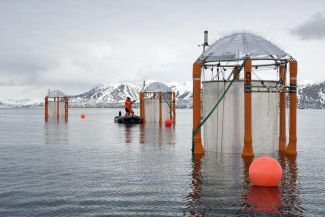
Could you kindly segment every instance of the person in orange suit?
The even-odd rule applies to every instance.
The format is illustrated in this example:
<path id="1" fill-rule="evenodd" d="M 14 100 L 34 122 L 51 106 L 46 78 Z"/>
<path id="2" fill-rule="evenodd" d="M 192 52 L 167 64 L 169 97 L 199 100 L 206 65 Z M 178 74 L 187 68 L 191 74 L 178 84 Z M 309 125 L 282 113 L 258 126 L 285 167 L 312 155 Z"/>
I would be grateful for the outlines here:
<path id="1" fill-rule="evenodd" d="M 130 97 L 127 97 L 126 101 L 125 102 L 125 107 L 126 115 L 124 116 L 130 116 L 130 113 L 132 117 L 134 115 L 134 111 L 132 109 L 132 105 L 134 101 L 131 101 Z"/>

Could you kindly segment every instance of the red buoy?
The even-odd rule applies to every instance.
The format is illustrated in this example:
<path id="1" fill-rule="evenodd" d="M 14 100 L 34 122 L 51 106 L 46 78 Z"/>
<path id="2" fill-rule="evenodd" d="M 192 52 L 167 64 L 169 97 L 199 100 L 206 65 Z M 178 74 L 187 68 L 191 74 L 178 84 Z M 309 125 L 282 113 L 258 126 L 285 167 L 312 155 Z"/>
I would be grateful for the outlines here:
<path id="1" fill-rule="evenodd" d="M 81 119 L 85 119 L 86 115 L 84 114 L 82 114 L 80 115 Z"/>
<path id="2" fill-rule="evenodd" d="M 281 180 L 282 176 L 282 169 L 278 161 L 270 157 L 264 156 L 256 159 L 252 162 L 249 168 L 249 177 L 253 184 L 253 185 L 258 186 L 262 186 L 266 187 L 277 186 Z"/>
<path id="3" fill-rule="evenodd" d="M 165 122 L 165 127 L 170 128 L 172 125 L 172 120 L 168 119 L 166 119 Z"/>

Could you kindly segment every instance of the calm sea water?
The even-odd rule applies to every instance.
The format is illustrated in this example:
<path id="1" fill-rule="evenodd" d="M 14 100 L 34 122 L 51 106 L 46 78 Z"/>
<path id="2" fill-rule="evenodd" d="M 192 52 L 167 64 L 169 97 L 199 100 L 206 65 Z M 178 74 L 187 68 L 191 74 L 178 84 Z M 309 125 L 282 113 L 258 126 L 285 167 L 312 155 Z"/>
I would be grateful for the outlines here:
<path id="1" fill-rule="evenodd" d="M 69 123 L 51 121 L 44 123 L 42 109 L 0 109 L 0 216 L 134 216 L 188 216 L 215 215 L 220 216 L 285 215 L 325 216 L 325 111 L 303 110 L 298 111 L 298 158 L 288 158 L 275 155 L 283 167 L 283 180 L 278 188 L 259 188 L 251 186 L 247 176 L 248 166 L 251 160 L 244 160 L 238 155 L 229 155 L 207 154 L 202 158 L 191 158 L 191 110 L 177 110 L 177 125 L 173 130 L 149 124 L 129 126 L 114 124 L 113 118 L 119 110 L 113 109 L 71 109 Z M 86 119 L 80 119 L 80 113 L 86 113 Z"/>

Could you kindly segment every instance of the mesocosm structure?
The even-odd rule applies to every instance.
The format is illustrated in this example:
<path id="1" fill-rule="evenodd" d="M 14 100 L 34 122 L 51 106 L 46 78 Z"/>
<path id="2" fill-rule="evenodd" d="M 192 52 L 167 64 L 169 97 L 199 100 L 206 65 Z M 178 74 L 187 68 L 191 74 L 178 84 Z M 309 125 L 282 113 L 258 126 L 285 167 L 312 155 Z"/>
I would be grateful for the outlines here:
<path id="1" fill-rule="evenodd" d="M 277 151 L 291 155 L 296 155 L 296 103 L 297 81 L 297 61 L 288 54 L 266 39 L 251 33 L 237 33 L 221 38 L 209 46 L 207 42 L 207 33 L 206 31 L 204 47 L 210 46 L 202 54 L 193 65 L 193 145 L 192 150 L 194 154 L 202 154 L 206 152 L 241 153 L 243 157 L 250 157 L 257 153 L 273 153 Z M 286 136 L 286 94 L 290 95 L 289 131 L 289 140 L 287 144 Z M 289 85 L 286 84 L 289 79 Z"/>

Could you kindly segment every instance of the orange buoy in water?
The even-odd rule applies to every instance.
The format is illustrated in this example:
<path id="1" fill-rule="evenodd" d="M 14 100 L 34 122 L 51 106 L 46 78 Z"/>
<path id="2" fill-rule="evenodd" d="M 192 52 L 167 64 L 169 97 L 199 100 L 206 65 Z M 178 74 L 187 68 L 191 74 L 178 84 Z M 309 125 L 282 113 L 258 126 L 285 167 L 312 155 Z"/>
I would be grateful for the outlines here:
<path id="1" fill-rule="evenodd" d="M 81 119 L 85 119 L 86 115 L 84 114 L 82 114 L 80 115 Z"/>
<path id="2" fill-rule="evenodd" d="M 258 186 L 262 186 L 266 187 L 277 186 L 279 183 L 282 177 L 282 169 L 278 161 L 270 157 L 264 156 L 256 159 L 252 162 L 249 168 L 249 177 L 253 184 L 253 185 Z"/>
<path id="3" fill-rule="evenodd" d="M 166 119 L 165 122 L 165 127 L 169 127 L 168 128 L 172 126 L 172 120 L 168 119 Z"/>

